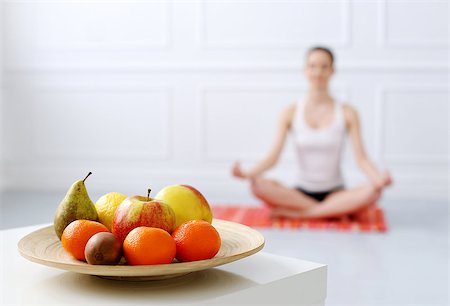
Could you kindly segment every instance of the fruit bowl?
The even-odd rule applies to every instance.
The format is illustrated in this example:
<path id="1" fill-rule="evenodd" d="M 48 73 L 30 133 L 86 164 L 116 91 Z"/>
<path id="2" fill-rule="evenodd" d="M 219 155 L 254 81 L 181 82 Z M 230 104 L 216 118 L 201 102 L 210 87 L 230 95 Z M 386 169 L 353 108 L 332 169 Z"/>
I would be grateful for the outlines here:
<path id="1" fill-rule="evenodd" d="M 98 276 L 111 279 L 137 281 L 154 280 L 158 280 L 176 277 L 190 273 L 218 266 L 241 259 L 256 253 L 262 249 L 264 245 L 264 238 L 261 233 L 249 227 L 238 223 L 222 220 L 214 219 L 212 223 L 218 231 L 221 237 L 222 243 L 221 247 L 217 255 L 211 259 L 184 263 L 175 262 L 170 264 L 139 266 L 133 266 L 124 264 L 114 265 L 90 265 L 86 263 L 75 259 L 65 251 L 55 233 L 53 226 L 49 226 L 30 233 L 21 239 L 18 244 L 18 248 L 21 255 L 30 261 L 52 267 L 74 272 Z"/>

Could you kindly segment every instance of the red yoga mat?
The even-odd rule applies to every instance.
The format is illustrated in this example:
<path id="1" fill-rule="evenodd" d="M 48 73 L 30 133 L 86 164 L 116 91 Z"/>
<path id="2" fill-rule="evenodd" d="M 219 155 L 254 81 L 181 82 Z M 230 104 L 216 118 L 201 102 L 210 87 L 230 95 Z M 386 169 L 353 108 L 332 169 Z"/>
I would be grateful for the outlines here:
<path id="1" fill-rule="evenodd" d="M 345 220 L 339 219 L 327 219 L 305 220 L 281 218 L 270 218 L 270 213 L 268 207 L 258 207 L 246 205 L 234 205 L 217 204 L 212 206 L 214 218 L 232 221 L 252 227 L 259 228 L 294 229 L 321 230 L 330 230 L 350 232 L 350 231 L 367 232 L 387 232 L 387 226 L 382 208 L 378 207 L 358 213 L 357 217 Z"/>

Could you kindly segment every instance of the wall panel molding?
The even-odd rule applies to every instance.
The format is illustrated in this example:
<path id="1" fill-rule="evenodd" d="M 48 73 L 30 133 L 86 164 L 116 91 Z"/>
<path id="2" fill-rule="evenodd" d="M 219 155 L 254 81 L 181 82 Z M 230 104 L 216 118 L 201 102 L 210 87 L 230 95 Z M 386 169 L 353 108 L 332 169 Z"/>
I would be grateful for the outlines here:
<path id="1" fill-rule="evenodd" d="M 417 84 L 406 83 L 402 84 L 379 85 L 377 89 L 375 105 L 375 129 L 376 133 L 375 138 L 375 149 L 378 157 L 390 164 L 407 165 L 411 166 L 411 167 L 419 165 L 441 165 L 446 166 L 450 161 L 450 156 L 409 155 L 397 155 L 385 156 L 386 146 L 385 140 L 386 136 L 386 124 L 385 119 L 387 104 L 386 98 L 389 93 L 404 93 L 408 94 L 415 93 L 440 93 L 449 95 L 449 91 L 448 87 L 444 85 L 425 84 Z"/>
<path id="2" fill-rule="evenodd" d="M 63 147 L 54 147 L 46 145 L 44 140 L 40 138 L 40 122 L 37 117 L 41 106 L 39 101 L 32 100 L 30 105 L 33 112 L 33 117 L 31 121 L 32 142 L 31 147 L 34 156 L 39 160 L 91 160 L 95 161 L 118 160 L 127 160 L 131 159 L 144 161 L 155 160 L 162 161 L 170 159 L 172 153 L 173 131 L 173 99 L 172 88 L 168 86 L 104 86 L 84 85 L 62 86 L 48 86 L 40 85 L 32 89 L 32 93 L 45 98 L 45 94 L 59 94 L 63 97 L 56 102 L 50 100 L 44 101 L 50 104 L 55 103 L 69 106 L 70 101 L 64 101 L 64 96 L 70 96 L 74 94 L 96 94 L 100 95 L 105 94 L 124 95 L 124 100 L 119 102 L 110 102 L 116 104 L 120 103 L 123 107 L 136 103 L 140 103 L 143 101 L 125 99 L 128 94 L 142 94 L 144 99 L 146 94 L 160 94 L 165 98 L 160 102 L 165 115 L 163 119 L 165 123 L 160 130 L 162 134 L 162 146 L 150 149 L 146 149 L 135 147 L 122 147 L 119 141 L 106 151 L 102 149 L 98 151 L 84 148 L 73 148 L 69 151 Z M 116 122 L 117 126 L 124 125 L 133 125 L 134 121 L 133 118 L 127 118 L 123 117 L 123 122 Z M 101 126 L 103 121 L 111 119 L 107 117 L 101 117 L 101 111 L 98 117 L 97 125 Z M 138 139 L 142 143 L 147 143 L 151 140 L 143 139 Z M 92 105 L 92 110 L 96 110 L 95 101 Z M 83 101 L 84 105 L 89 102 Z M 104 114 L 108 114 L 107 109 Z M 151 121 L 151 115 L 148 120 Z M 79 125 L 83 125 L 82 121 Z"/>
<path id="3" fill-rule="evenodd" d="M 389 48 L 408 48 L 412 47 L 417 48 L 449 48 L 449 40 L 448 36 L 442 40 L 430 40 L 426 41 L 420 40 L 393 40 L 389 39 L 388 13 L 389 7 L 389 0 L 377 0 L 378 6 L 378 10 L 377 14 L 378 18 L 377 22 L 378 34 L 378 38 L 377 42 L 380 47 Z M 423 3 L 429 6 L 435 3 L 439 4 L 443 4 L 447 3 L 447 13 L 448 11 L 448 5 L 449 5 L 447 1 L 440 1 L 432 0 L 430 1 L 417 1 L 414 3 Z M 447 24 L 448 26 L 448 19 Z"/>
<path id="4" fill-rule="evenodd" d="M 131 190 L 154 180 L 155 186 L 183 181 L 194 183 L 221 199 L 242 199 L 242 204 L 252 199 L 244 185 L 229 175 L 230 165 L 235 158 L 241 159 L 244 168 L 252 165 L 265 154 L 272 140 L 276 120 L 282 108 L 304 92 L 306 80 L 302 75 L 304 59 L 301 53 L 313 43 L 330 44 L 337 52 L 336 76 L 332 83 L 332 91 L 338 91 L 355 105 L 364 119 L 363 131 L 368 151 L 382 168 L 384 158 L 396 181 L 391 190 L 407 197 L 421 193 L 428 195 L 447 193 L 446 165 L 450 162 L 444 153 L 443 127 L 444 94 L 448 94 L 448 46 L 441 27 L 447 25 L 446 13 L 441 11 L 443 0 L 373 0 L 365 1 L 339 0 L 325 1 L 303 0 L 246 0 L 242 1 L 208 0 L 4 0 L 0 25 L 5 35 L 3 77 L 4 102 L 3 115 L 4 133 L 0 163 L 7 188 L 46 190 L 54 188 L 64 190 L 79 172 L 92 168 L 101 189 L 124 185 Z M 295 157 L 290 140 L 278 165 L 266 174 L 288 183 Z M 122 130 L 112 123 L 101 126 L 102 117 L 134 116 L 140 119 L 160 117 Z M 349 143 L 342 168 L 358 183 L 365 177 L 357 169 Z M 90 149 L 76 147 L 85 140 L 78 137 L 76 123 L 84 118 L 89 121 L 82 130 L 96 136 L 88 140 Z M 106 152 L 115 146 L 108 142 L 115 134 L 128 145 L 115 152 Z M 422 133 L 416 149 L 412 135 Z M 246 128 L 245 118 L 252 118 L 253 126 Z M 71 144 L 65 140 L 68 134 L 76 137 Z M 430 109 L 422 107 L 421 100 L 430 102 Z M 73 114 L 63 120 L 66 108 Z M 65 119 L 72 126 L 61 126 Z M 95 33 L 89 33 L 88 21 Z M 255 107 L 260 114 L 251 115 Z M 105 134 L 100 143 L 94 141 Z"/>
<path id="5" fill-rule="evenodd" d="M 206 132 L 208 128 L 206 121 L 206 109 L 208 102 L 205 97 L 209 93 L 234 93 L 238 92 L 245 93 L 262 93 L 260 92 L 276 93 L 276 92 L 289 94 L 294 93 L 295 99 L 299 98 L 306 91 L 306 87 L 296 84 L 272 84 L 260 83 L 262 84 L 233 85 L 203 84 L 197 88 L 197 101 L 198 117 L 199 119 L 197 124 L 198 136 L 198 149 L 201 161 L 206 162 L 224 162 L 228 163 L 233 161 L 235 157 L 226 152 L 216 153 L 207 152 L 207 141 Z M 347 85 L 343 85 L 333 88 L 331 91 L 341 99 L 348 100 L 351 94 L 350 89 Z M 253 160 L 261 158 L 264 152 L 256 154 L 245 154 L 239 153 L 241 158 L 244 160 Z M 278 118 L 279 113 L 271 113 L 275 122 Z M 282 104 L 280 104 L 277 111 L 282 112 Z M 270 137 L 266 145 L 270 145 L 272 140 Z M 245 107 L 242 103 L 238 108 L 238 110 Z M 290 103 L 295 101 L 282 101 Z M 233 126 L 233 121 L 229 123 Z"/>
<path id="6" fill-rule="evenodd" d="M 85 15 L 92 28 L 91 31 L 93 36 L 90 42 L 82 41 L 74 41 L 67 43 L 55 43 L 36 41 L 35 46 L 39 52 L 54 52 L 58 53 L 71 52 L 112 52 L 132 50 L 133 51 L 139 50 L 144 51 L 164 51 L 170 48 L 172 41 L 172 1 L 163 1 L 135 0 L 131 1 L 111 0 L 95 0 L 91 1 L 85 0 L 68 1 L 60 0 L 4 0 L 5 12 L 10 6 L 26 4 L 33 7 L 34 13 L 34 20 L 29 20 L 29 22 L 36 22 L 35 35 L 39 33 L 39 26 L 38 22 L 41 21 L 39 13 L 41 9 L 38 5 L 85 5 L 91 10 L 94 5 L 103 5 L 107 6 L 116 5 L 125 5 L 129 7 L 133 5 L 161 5 L 161 15 L 163 20 L 160 25 L 162 39 L 151 39 L 122 42 L 105 42 L 100 39 L 96 41 L 94 24 L 97 23 L 95 11 L 90 12 L 88 9 Z M 53 25 L 54 28 L 58 28 L 58 25 Z M 46 8 L 41 8 L 44 12 Z"/>
<path id="7" fill-rule="evenodd" d="M 207 151 L 207 142 L 206 132 L 208 129 L 206 121 L 206 110 L 207 104 L 206 95 L 209 93 L 218 93 L 222 92 L 226 93 L 243 92 L 251 93 L 268 92 L 294 92 L 299 91 L 299 86 L 293 86 L 276 87 L 267 84 L 265 85 L 259 85 L 253 86 L 249 85 L 245 86 L 238 86 L 202 85 L 197 90 L 197 97 L 198 118 L 199 118 L 197 127 L 198 133 L 198 150 L 200 155 L 200 159 L 204 162 L 228 162 L 232 161 L 233 157 L 230 157 L 227 152 L 219 154 L 217 153 L 212 154 Z M 251 160 L 260 157 L 253 154 L 240 154 L 240 158 Z M 230 121 L 230 125 L 234 124 Z M 244 107 L 242 104 L 240 107 Z"/>
<path id="8" fill-rule="evenodd" d="M 198 44 L 200 48 L 205 50 L 210 49 L 229 49 L 233 48 L 238 49 L 251 49 L 260 48 L 265 49 L 284 48 L 303 48 L 311 45 L 312 42 L 308 40 L 293 42 L 289 41 L 279 42 L 262 41 L 244 42 L 231 41 L 213 42 L 208 41 L 206 33 L 206 7 L 207 1 L 204 0 L 200 0 L 197 5 L 197 16 L 198 14 L 197 30 Z M 324 43 L 330 44 L 341 47 L 349 47 L 351 44 L 351 27 L 352 11 L 351 2 L 346 0 L 340 0 L 339 2 L 341 6 L 340 10 L 341 16 L 340 21 L 340 25 L 342 29 L 341 38 L 335 41 L 325 41 Z M 300 3 L 302 2 L 279 2 L 283 4 L 291 4 Z"/>

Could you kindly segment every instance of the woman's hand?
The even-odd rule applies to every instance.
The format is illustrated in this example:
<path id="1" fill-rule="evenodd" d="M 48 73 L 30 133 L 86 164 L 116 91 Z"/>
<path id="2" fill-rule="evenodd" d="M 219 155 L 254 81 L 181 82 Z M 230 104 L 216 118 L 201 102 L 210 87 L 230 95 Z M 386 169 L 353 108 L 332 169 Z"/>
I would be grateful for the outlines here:
<path id="1" fill-rule="evenodd" d="M 391 185 L 393 182 L 392 176 L 391 175 L 389 171 L 385 171 L 382 176 L 383 187 L 387 187 Z"/>
<path id="2" fill-rule="evenodd" d="M 244 179 L 248 178 L 248 177 L 242 170 L 239 162 L 235 162 L 232 167 L 232 175 L 237 178 Z"/>
<path id="3" fill-rule="evenodd" d="M 374 183 L 376 189 L 381 191 L 383 189 L 391 185 L 393 180 L 392 181 L 392 176 L 391 176 L 389 171 L 385 171 L 377 181 L 375 182 Z"/>

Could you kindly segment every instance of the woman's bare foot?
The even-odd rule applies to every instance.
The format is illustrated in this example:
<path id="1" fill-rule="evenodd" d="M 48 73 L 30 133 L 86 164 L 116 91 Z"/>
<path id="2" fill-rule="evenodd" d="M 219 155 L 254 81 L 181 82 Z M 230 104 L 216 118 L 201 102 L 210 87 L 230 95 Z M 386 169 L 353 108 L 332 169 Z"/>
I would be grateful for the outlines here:
<path id="1" fill-rule="evenodd" d="M 370 222 L 372 221 L 374 217 L 374 213 L 376 209 L 376 203 L 372 203 L 374 204 L 365 207 L 358 211 L 353 214 L 352 215 L 352 219 L 356 221 L 363 222 L 363 223 Z"/>

